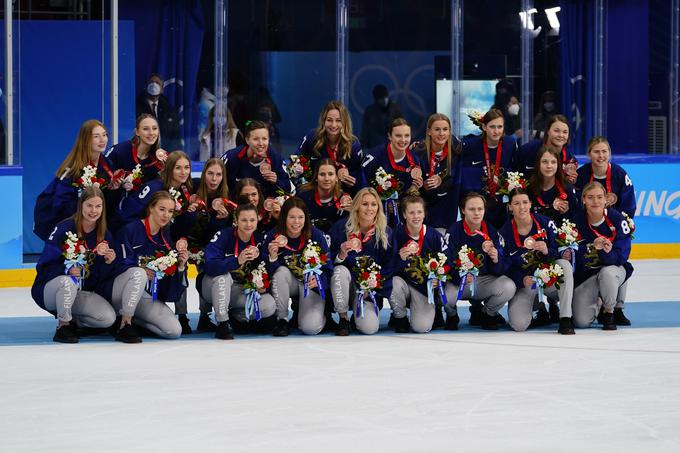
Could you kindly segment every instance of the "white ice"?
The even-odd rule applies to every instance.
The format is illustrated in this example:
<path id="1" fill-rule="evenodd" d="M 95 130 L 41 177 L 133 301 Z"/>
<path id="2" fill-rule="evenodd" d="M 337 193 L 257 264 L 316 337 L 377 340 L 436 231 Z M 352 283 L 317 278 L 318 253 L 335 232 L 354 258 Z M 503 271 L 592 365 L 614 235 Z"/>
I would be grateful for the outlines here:
<path id="1" fill-rule="evenodd" d="M 203 333 L 174 341 L 147 339 L 140 345 L 122 345 L 107 337 L 85 338 L 77 345 L 52 344 L 55 322 L 32 303 L 28 288 L 0 290 L 0 452 L 202 452 L 319 451 L 330 452 L 439 452 L 462 451 L 497 452 L 676 452 L 680 451 L 680 301 L 677 289 L 680 261 L 637 261 L 626 310 L 634 325 L 611 333 L 594 327 L 567 337 L 556 334 L 554 326 L 518 334 L 510 331 L 486 332 L 467 326 L 467 307 L 460 308 L 463 319 L 461 331 L 398 335 L 385 331 L 371 337 L 356 335 L 341 339 L 328 334 L 310 338 L 295 334 L 283 339 L 248 335 L 226 343 Z M 190 311 L 197 312 L 197 293 L 191 288 Z"/>

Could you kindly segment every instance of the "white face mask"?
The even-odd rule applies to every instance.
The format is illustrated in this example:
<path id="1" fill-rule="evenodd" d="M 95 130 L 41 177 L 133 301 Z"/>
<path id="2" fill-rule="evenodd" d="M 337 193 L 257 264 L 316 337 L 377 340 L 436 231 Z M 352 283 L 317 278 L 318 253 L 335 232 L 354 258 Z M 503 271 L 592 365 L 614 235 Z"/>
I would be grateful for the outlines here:
<path id="1" fill-rule="evenodd" d="M 147 85 L 147 93 L 150 95 L 155 96 L 160 95 L 161 91 L 161 85 L 155 82 L 152 82 Z"/>
<path id="2" fill-rule="evenodd" d="M 519 112 L 520 108 L 520 105 L 518 104 L 511 104 L 508 108 L 508 113 L 512 116 L 517 116 Z"/>
<path id="3" fill-rule="evenodd" d="M 385 97 L 378 100 L 378 104 L 383 107 L 387 107 L 389 103 L 389 97 Z"/>

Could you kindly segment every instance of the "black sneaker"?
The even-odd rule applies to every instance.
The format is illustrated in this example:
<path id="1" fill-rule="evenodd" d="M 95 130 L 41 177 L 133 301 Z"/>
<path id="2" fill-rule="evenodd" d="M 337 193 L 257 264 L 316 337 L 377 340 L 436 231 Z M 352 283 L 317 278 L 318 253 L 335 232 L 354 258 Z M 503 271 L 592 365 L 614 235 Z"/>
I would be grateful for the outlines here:
<path id="1" fill-rule="evenodd" d="M 339 329 L 339 324 L 335 321 L 330 313 L 329 313 L 326 318 L 326 322 L 323 329 L 322 328 L 322 333 L 326 333 L 335 332 Z"/>
<path id="2" fill-rule="evenodd" d="M 445 327 L 445 323 L 443 315 L 441 306 L 437 305 L 435 305 L 435 315 L 433 323 L 432 330 L 441 329 Z"/>
<path id="3" fill-rule="evenodd" d="M 411 327 L 407 316 L 402 317 L 404 318 L 396 318 L 395 321 L 395 333 L 410 333 L 411 329 Z"/>
<path id="4" fill-rule="evenodd" d="M 625 315 L 622 308 L 615 308 L 614 311 L 614 321 L 617 326 L 630 326 L 631 322 Z"/>
<path id="5" fill-rule="evenodd" d="M 251 329 L 248 321 L 241 321 L 233 318 L 228 321 L 229 322 L 234 333 L 241 335 L 251 333 Z"/>
<path id="6" fill-rule="evenodd" d="M 551 323 L 555 324 L 557 323 L 561 323 L 560 313 L 559 310 L 559 306 L 555 303 L 550 303 L 549 308 L 549 312 Z"/>
<path id="7" fill-rule="evenodd" d="M 493 318 L 495 323 L 499 326 L 504 326 L 506 323 L 506 321 L 504 317 L 499 313 L 497 313 Z"/>
<path id="8" fill-rule="evenodd" d="M 132 344 L 137 343 L 141 343 L 142 339 L 137 332 L 135 328 L 132 324 L 126 324 L 116 332 L 115 337 L 115 341 Z"/>
<path id="9" fill-rule="evenodd" d="M 335 331 L 335 335 L 338 336 L 349 336 L 351 331 L 350 321 L 348 319 L 340 317 L 340 321 L 336 330 Z"/>
<path id="10" fill-rule="evenodd" d="M 614 313 L 610 313 L 604 312 L 602 314 L 602 329 L 605 330 L 617 330 L 617 327 L 614 318 Z"/>
<path id="11" fill-rule="evenodd" d="M 474 326 L 480 326 L 481 324 L 482 315 L 481 310 L 470 307 L 470 312 L 469 325 Z"/>
<path id="12" fill-rule="evenodd" d="M 196 332 L 216 332 L 217 326 L 213 323 L 209 314 L 201 314 L 197 325 Z"/>
<path id="13" fill-rule="evenodd" d="M 480 326 L 483 330 L 498 330 L 498 325 L 495 320 L 495 317 L 487 314 L 487 313 L 482 311 L 481 313 Z"/>
<path id="14" fill-rule="evenodd" d="M 284 337 L 289 335 L 289 324 L 287 320 L 285 319 L 278 319 L 275 326 L 273 330 L 273 336 L 280 337 Z"/>
<path id="15" fill-rule="evenodd" d="M 567 317 L 562 317 L 564 318 L 560 318 L 559 328 L 558 329 L 558 333 L 562 334 L 563 335 L 574 335 L 575 333 L 571 318 Z"/>
<path id="16" fill-rule="evenodd" d="M 396 319 L 393 314 L 391 314 L 387 324 L 388 328 L 394 330 L 396 323 Z"/>
<path id="17" fill-rule="evenodd" d="M 542 309 L 537 311 L 536 316 L 532 320 L 529 327 L 541 327 L 546 326 L 551 324 L 550 316 L 547 310 Z"/>
<path id="18" fill-rule="evenodd" d="M 215 338 L 223 340 L 233 340 L 234 338 L 231 327 L 229 321 L 221 321 L 216 327 Z"/>
<path id="19" fill-rule="evenodd" d="M 80 339 L 74 327 L 70 324 L 66 324 L 57 328 L 57 329 L 53 338 L 54 342 L 66 343 L 71 344 L 78 343 Z"/>
<path id="20" fill-rule="evenodd" d="M 447 330 L 451 331 L 458 330 L 459 326 L 460 319 L 458 315 L 457 314 L 453 315 L 448 315 L 447 313 L 444 329 Z"/>
<path id="21" fill-rule="evenodd" d="M 189 320 L 186 314 L 179 314 L 178 316 L 178 320 L 181 326 L 182 330 L 182 335 L 188 335 L 192 333 L 192 331 L 191 327 L 189 323 Z"/>

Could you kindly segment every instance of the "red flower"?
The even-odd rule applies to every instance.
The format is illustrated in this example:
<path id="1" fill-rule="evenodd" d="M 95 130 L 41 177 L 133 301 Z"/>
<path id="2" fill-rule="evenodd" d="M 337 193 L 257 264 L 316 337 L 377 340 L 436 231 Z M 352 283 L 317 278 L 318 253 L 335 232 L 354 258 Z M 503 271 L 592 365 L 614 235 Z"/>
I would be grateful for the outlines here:
<path id="1" fill-rule="evenodd" d="M 314 257 L 310 257 L 309 260 L 309 264 L 313 266 L 317 265 L 316 264 L 316 258 Z"/>
<path id="2" fill-rule="evenodd" d="M 433 261 L 430 264 L 430 268 L 433 270 L 437 269 L 438 265 L 437 262 Z"/>
<path id="3" fill-rule="evenodd" d="M 390 182 L 391 183 L 391 187 L 396 189 L 398 185 L 398 184 L 395 178 L 393 177 Z"/>
<path id="4" fill-rule="evenodd" d="M 362 280 L 368 280 L 370 276 L 370 273 L 365 271 L 361 273 L 361 276 Z"/>
<path id="5" fill-rule="evenodd" d="M 168 267 L 164 272 L 167 275 L 173 275 L 177 269 L 177 265 L 176 264 L 172 264 L 174 265 Z"/>
<path id="6" fill-rule="evenodd" d="M 320 259 L 322 263 L 325 263 L 327 260 L 327 254 L 323 253 L 320 255 Z"/>
<path id="7" fill-rule="evenodd" d="M 445 264 L 444 267 L 444 271 L 445 273 L 449 273 L 451 268 L 450 267 L 448 264 Z"/>

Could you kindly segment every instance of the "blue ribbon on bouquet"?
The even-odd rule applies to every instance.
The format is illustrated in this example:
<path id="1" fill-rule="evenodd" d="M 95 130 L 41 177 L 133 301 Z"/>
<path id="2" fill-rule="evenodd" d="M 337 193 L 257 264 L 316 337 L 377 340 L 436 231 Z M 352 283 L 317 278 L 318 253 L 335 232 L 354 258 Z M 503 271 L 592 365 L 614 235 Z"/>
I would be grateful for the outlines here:
<path id="1" fill-rule="evenodd" d="M 547 310 L 549 307 L 547 296 L 545 295 L 544 288 L 545 284 L 544 284 L 543 280 L 536 276 L 531 276 L 534 282 L 531 288 L 533 289 L 537 289 L 538 297 L 539 302 L 544 304 Z"/>
<path id="2" fill-rule="evenodd" d="M 245 291 L 246 298 L 245 315 L 247 320 L 250 320 L 250 314 L 254 309 L 255 319 L 257 321 L 261 320 L 260 304 L 261 296 L 257 290 L 250 288 L 246 288 Z"/>
<path id="3" fill-rule="evenodd" d="M 306 264 L 303 271 L 304 279 L 304 298 L 308 296 L 309 289 L 308 282 L 311 275 L 316 279 L 318 289 L 322 299 L 325 300 L 325 294 L 323 286 L 321 282 L 320 276 L 322 275 L 322 268 L 320 264 L 313 266 Z"/>
<path id="4" fill-rule="evenodd" d="M 471 293 L 471 297 L 474 297 L 476 288 L 476 278 L 479 273 L 479 269 L 473 269 L 468 271 L 466 270 L 459 270 L 459 276 L 461 277 L 461 281 L 458 292 L 457 296 L 457 300 L 461 300 L 463 295 L 468 275 L 472 275 L 473 280 L 470 287 Z"/>
<path id="5" fill-rule="evenodd" d="M 70 275 L 70 277 L 73 282 L 78 288 L 78 289 L 82 289 L 82 276 L 84 267 L 86 263 L 84 257 L 80 257 L 80 258 L 72 260 L 65 260 L 64 265 L 65 263 L 65 273 L 68 274 L 71 269 L 75 267 L 80 267 L 81 271 L 81 277 L 77 277 Z"/>
<path id="6" fill-rule="evenodd" d="M 572 249 L 571 258 L 571 262 L 572 268 L 575 272 L 575 258 L 576 252 L 579 248 L 578 243 L 573 243 L 567 246 L 561 246 L 557 249 L 561 256 L 561 254 L 568 249 Z"/>
<path id="7" fill-rule="evenodd" d="M 394 192 L 390 197 L 384 200 L 384 205 L 385 213 L 389 216 L 389 211 L 388 206 L 392 206 L 392 211 L 394 215 L 395 221 L 395 226 L 401 224 L 397 202 L 398 198 L 398 193 Z"/>
<path id="8" fill-rule="evenodd" d="M 363 303 L 365 299 L 367 294 L 370 299 L 374 305 L 374 309 L 377 316 L 379 316 L 379 310 L 377 302 L 375 298 L 375 292 L 371 290 L 359 289 L 356 295 L 355 316 L 362 318 L 364 317 Z"/>

